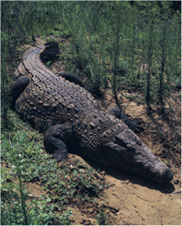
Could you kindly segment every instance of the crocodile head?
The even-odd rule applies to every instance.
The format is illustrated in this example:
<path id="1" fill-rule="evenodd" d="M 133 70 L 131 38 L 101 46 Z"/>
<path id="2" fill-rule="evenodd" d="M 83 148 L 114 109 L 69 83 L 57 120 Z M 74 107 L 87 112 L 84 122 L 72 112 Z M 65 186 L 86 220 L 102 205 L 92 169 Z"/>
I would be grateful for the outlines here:
<path id="1" fill-rule="evenodd" d="M 111 142 L 105 144 L 103 148 L 104 152 L 104 158 L 108 165 L 114 166 L 131 172 L 151 179 L 162 183 L 166 183 L 171 181 L 173 177 L 173 174 L 170 169 L 157 158 L 140 140 L 130 129 L 125 129 L 123 132 L 118 134 L 114 138 Z"/>

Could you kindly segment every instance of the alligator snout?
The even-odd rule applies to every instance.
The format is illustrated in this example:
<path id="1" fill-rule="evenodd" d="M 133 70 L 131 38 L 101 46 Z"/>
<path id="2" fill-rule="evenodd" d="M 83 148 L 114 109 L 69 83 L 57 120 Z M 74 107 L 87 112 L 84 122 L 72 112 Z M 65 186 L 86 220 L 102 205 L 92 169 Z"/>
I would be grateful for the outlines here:
<path id="1" fill-rule="evenodd" d="M 171 170 L 170 169 L 166 169 L 162 174 L 162 179 L 163 177 L 165 182 L 166 180 L 168 182 L 172 180 L 173 178 L 173 174 Z"/>
<path id="2" fill-rule="evenodd" d="M 165 183 L 170 182 L 173 178 L 173 174 L 171 170 L 165 165 L 162 163 L 160 162 L 158 163 L 162 165 L 160 167 L 156 167 L 156 172 L 157 178 L 156 176 L 156 181 L 163 183 Z"/>
<path id="3" fill-rule="evenodd" d="M 107 149 L 106 150 L 106 154 L 107 152 L 109 156 L 113 151 L 113 156 L 115 156 L 115 158 L 107 158 L 108 162 L 109 165 L 113 165 L 125 170 L 139 175 L 161 183 L 165 183 L 169 182 L 173 179 L 173 175 L 172 171 L 153 154 L 141 141 L 137 135 L 133 133 L 130 129 L 125 129 L 124 131 L 117 135 L 116 135 L 114 140 L 106 145 Z"/>

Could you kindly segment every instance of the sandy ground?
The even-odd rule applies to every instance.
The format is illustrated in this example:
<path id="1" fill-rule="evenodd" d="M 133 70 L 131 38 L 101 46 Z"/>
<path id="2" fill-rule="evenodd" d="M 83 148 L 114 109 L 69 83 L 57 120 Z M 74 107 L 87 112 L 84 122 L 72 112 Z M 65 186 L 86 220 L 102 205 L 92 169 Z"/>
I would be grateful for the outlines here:
<path id="1" fill-rule="evenodd" d="M 108 217 L 111 225 L 181 225 L 181 191 L 180 184 L 174 184 L 174 182 L 167 184 L 160 184 L 138 176 L 130 174 L 126 172 L 115 169 L 105 168 L 105 176 L 106 182 L 112 184 L 109 188 L 105 190 L 104 194 L 101 198 L 97 198 L 94 204 L 79 206 L 73 206 L 73 216 L 74 224 L 82 224 L 86 225 L 91 224 L 97 224 L 97 215 L 99 212 L 99 208 L 104 204 L 104 210 Z M 82 162 L 86 163 L 84 160 L 77 156 L 72 156 L 72 158 L 79 158 Z"/>
<path id="2" fill-rule="evenodd" d="M 168 184 L 161 184 L 139 176 L 115 169 L 107 167 L 101 168 L 95 163 L 83 160 L 81 157 L 70 153 L 68 160 L 72 165 L 76 159 L 79 159 L 81 163 L 89 165 L 97 169 L 100 168 L 107 184 L 110 184 L 109 188 L 105 189 L 103 195 L 95 200 L 93 203 L 74 203 L 68 206 L 72 209 L 73 219 L 73 225 L 98 225 L 97 221 L 101 206 L 104 206 L 104 212 L 108 220 L 108 224 L 113 225 L 181 225 L 181 191 L 180 182 L 176 183 L 176 173 L 174 180 Z M 28 187 L 31 191 L 32 196 L 35 197 L 45 193 L 42 187 L 34 183 L 29 183 Z"/>

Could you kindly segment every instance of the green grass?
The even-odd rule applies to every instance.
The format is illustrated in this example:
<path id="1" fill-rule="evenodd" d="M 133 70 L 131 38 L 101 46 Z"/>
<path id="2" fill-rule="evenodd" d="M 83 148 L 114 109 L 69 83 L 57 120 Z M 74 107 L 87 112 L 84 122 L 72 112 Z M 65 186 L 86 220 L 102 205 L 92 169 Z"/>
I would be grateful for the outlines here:
<path id="1" fill-rule="evenodd" d="M 9 115 L 11 129 L 3 129 L 2 134 L 2 151 L 1 188 L 2 196 L 1 203 L 2 219 L 1 221 L 2 225 L 10 225 L 29 224 L 38 225 L 51 224 L 58 225 L 65 224 L 67 225 L 73 222 L 71 207 L 73 207 L 75 203 L 93 202 L 95 197 L 99 197 L 107 186 L 104 180 L 100 175 L 99 172 L 81 163 L 76 159 L 73 164 L 68 161 L 62 163 L 60 167 L 53 158 L 44 151 L 43 144 L 43 136 L 28 125 L 20 120 L 14 112 L 9 111 Z M 30 182 L 33 183 L 38 184 L 44 192 L 37 196 L 32 195 L 29 186 Z"/>

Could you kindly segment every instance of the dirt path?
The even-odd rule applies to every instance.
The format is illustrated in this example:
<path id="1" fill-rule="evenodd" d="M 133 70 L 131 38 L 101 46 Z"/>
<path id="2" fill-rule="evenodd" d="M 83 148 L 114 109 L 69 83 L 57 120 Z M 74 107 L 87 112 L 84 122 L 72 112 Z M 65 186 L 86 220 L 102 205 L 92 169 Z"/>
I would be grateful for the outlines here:
<path id="1" fill-rule="evenodd" d="M 144 180 L 142 183 L 142 179 L 138 178 L 139 184 L 137 183 L 137 179 L 132 181 L 125 179 L 124 180 L 116 179 L 111 176 L 106 176 L 107 180 L 115 185 L 108 189 L 105 195 L 108 205 L 118 210 L 114 217 L 113 222 L 115 224 L 119 224 L 152 225 L 177 225 L 181 223 L 180 213 L 181 213 L 180 207 L 181 203 L 179 189 L 179 187 L 173 187 L 172 185 L 164 186 L 155 184 L 149 181 Z"/>
<path id="2" fill-rule="evenodd" d="M 181 190 L 179 184 L 175 185 L 174 183 L 168 184 L 160 184 L 141 177 L 124 172 L 119 171 L 116 169 L 110 169 L 105 169 L 106 174 L 105 176 L 106 182 L 112 185 L 107 189 L 106 189 L 103 197 L 97 199 L 95 205 L 75 207 L 73 209 L 73 214 L 74 224 L 97 224 L 96 217 L 99 211 L 98 208 L 104 203 L 104 210 L 109 218 L 110 224 L 114 225 L 181 225 Z M 78 158 L 85 163 L 86 162 L 79 157 L 75 156 L 75 158 Z"/>

